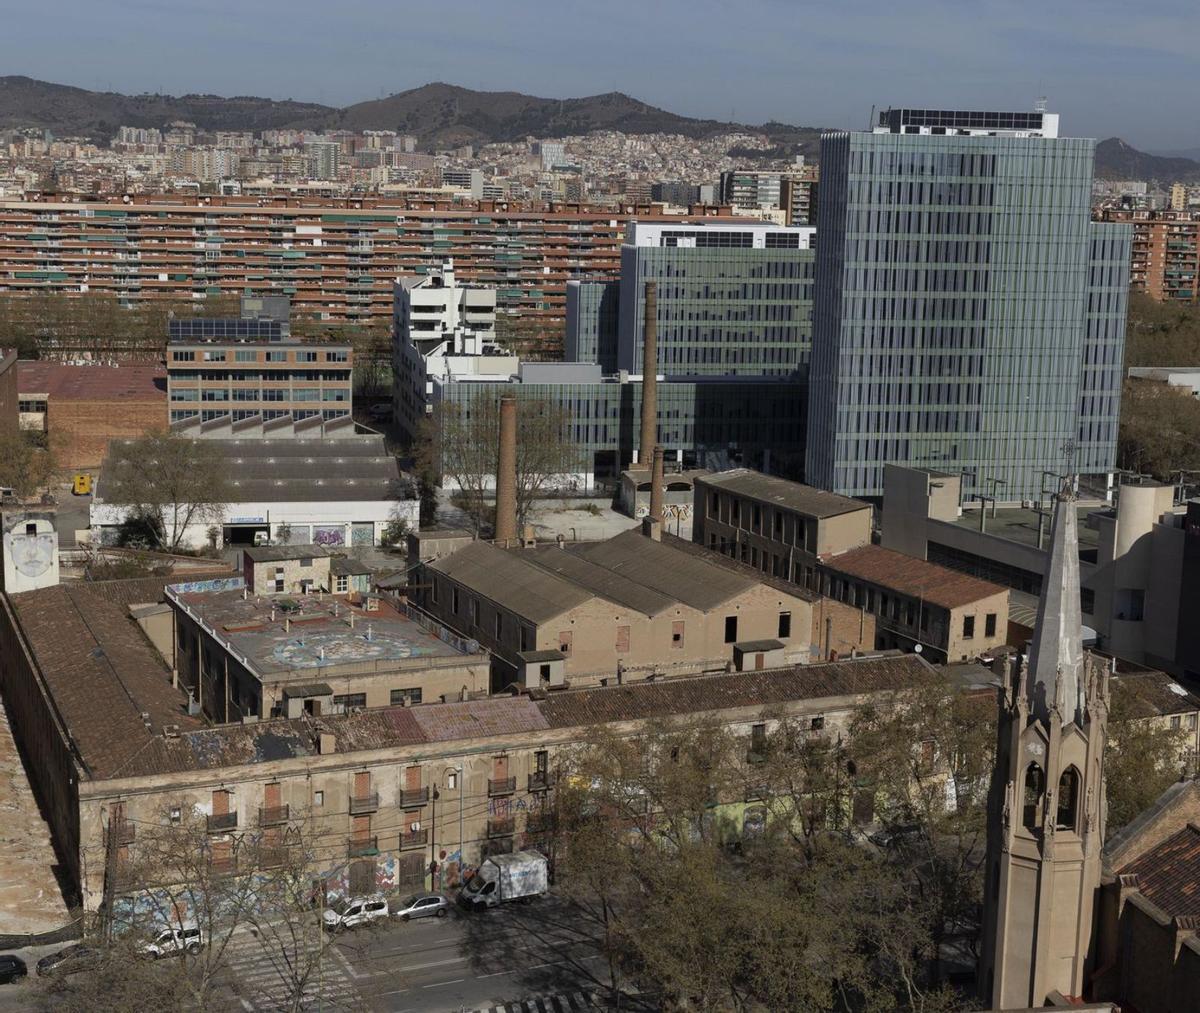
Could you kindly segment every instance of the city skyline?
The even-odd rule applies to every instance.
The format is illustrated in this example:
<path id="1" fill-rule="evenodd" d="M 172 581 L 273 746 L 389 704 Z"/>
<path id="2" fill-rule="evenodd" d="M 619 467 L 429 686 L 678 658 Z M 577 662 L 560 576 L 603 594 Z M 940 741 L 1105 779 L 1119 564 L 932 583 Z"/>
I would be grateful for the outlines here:
<path id="1" fill-rule="evenodd" d="M 672 0 L 657 5 L 655 22 L 671 31 L 633 30 L 632 5 L 599 10 L 575 3 L 553 20 L 540 17 L 537 3 L 506 5 L 503 11 L 469 2 L 451 27 L 430 10 L 406 10 L 393 31 L 364 0 L 327 10 L 306 3 L 241 5 L 222 0 L 200 13 L 153 0 L 118 0 L 98 8 L 71 0 L 51 16 L 33 8 L 10 20 L 0 44 L 0 64 L 10 73 L 101 91 L 258 95 L 342 106 L 441 81 L 487 91 L 510 90 L 557 99 L 619 91 L 678 114 L 753 124 L 774 120 L 799 126 L 862 128 L 873 105 L 945 105 L 937 98 L 952 80 L 958 108 L 1030 108 L 1044 94 L 1063 116 L 1064 134 L 1101 139 L 1116 135 L 1145 150 L 1178 151 L 1200 146 L 1200 118 L 1176 84 L 1197 69 L 1194 48 L 1179 26 L 1187 11 L 1177 0 L 1161 0 L 1114 36 L 1104 25 L 1121 10 L 1113 3 L 1069 3 L 1026 13 L 995 1 L 964 8 L 930 0 L 899 10 L 868 0 L 846 7 L 789 5 L 757 0 L 733 24 L 721 21 L 722 8 L 706 2 L 685 5 Z M 94 39 L 112 32 L 114 24 L 130 26 L 116 47 L 95 47 Z M 74 27 L 75 45 L 61 33 L 64 16 Z"/>

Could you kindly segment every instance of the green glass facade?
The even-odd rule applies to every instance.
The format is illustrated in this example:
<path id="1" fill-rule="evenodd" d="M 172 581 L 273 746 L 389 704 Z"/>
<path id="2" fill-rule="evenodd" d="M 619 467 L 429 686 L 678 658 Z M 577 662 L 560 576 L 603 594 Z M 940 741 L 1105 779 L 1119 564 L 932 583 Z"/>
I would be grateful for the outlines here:
<path id="1" fill-rule="evenodd" d="M 1123 284 L 1128 272 L 1129 236 L 1089 222 L 1094 141 L 1083 139 L 878 133 L 833 133 L 822 138 L 818 252 L 806 481 L 849 496 L 881 497 L 885 462 L 963 473 L 964 495 L 993 491 L 1006 500 L 1038 498 L 1047 472 L 1112 470 L 1125 311 Z"/>
<path id="2" fill-rule="evenodd" d="M 598 363 L 605 375 L 617 373 L 617 360 L 620 283 L 615 281 L 583 280 L 568 282 L 566 288 L 566 312 L 565 361 Z"/>

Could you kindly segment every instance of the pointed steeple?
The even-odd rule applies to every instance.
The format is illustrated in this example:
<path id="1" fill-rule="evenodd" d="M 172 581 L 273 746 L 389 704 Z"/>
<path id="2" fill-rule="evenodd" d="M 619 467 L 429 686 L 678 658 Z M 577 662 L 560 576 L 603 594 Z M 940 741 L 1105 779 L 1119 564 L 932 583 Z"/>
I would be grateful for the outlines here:
<path id="1" fill-rule="evenodd" d="M 1031 717 L 1047 720 L 1051 708 L 1057 706 L 1063 723 L 1082 724 L 1083 662 L 1077 516 L 1072 480 L 1067 479 L 1056 499 L 1052 524 L 1050 550 L 1030 653 L 1027 686 Z"/>

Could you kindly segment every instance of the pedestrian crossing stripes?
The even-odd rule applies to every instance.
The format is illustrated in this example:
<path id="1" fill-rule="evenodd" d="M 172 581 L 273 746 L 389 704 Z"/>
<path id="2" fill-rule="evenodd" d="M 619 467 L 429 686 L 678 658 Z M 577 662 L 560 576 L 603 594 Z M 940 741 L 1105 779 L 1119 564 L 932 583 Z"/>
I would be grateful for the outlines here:
<path id="1" fill-rule="evenodd" d="M 347 1009 L 361 1006 L 361 997 L 338 954 L 330 946 L 318 956 L 317 951 L 296 953 L 295 949 L 286 950 L 280 945 L 265 944 L 251 935 L 232 940 L 225 954 L 225 964 L 235 980 L 235 989 L 241 999 L 243 1009 L 260 1013 L 293 1008 L 293 997 L 299 992 L 301 996 L 301 1008 Z"/>
<path id="2" fill-rule="evenodd" d="M 523 1000 L 479 1008 L 473 1013 L 576 1013 L 576 1011 L 587 1011 L 605 1009 L 599 998 L 595 993 L 575 992 L 528 998 Z"/>

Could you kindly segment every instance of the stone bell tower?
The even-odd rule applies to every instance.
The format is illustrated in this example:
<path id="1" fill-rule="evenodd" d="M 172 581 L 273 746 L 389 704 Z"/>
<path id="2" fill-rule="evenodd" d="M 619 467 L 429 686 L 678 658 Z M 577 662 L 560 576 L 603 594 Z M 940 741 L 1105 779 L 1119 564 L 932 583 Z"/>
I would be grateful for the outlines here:
<path id="1" fill-rule="evenodd" d="M 1056 498 L 1048 566 L 1029 656 L 1009 662 L 1002 673 L 997 756 L 990 790 L 983 946 L 979 978 L 981 997 L 997 1010 L 1037 1008 L 1056 990 L 1066 996 L 1082 996 L 1093 927 L 1093 908 L 1100 881 L 1106 807 L 1103 764 L 1109 699 L 1107 662 L 1082 649 L 1076 502 L 1069 482 Z"/>

